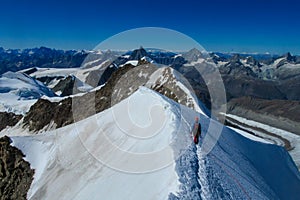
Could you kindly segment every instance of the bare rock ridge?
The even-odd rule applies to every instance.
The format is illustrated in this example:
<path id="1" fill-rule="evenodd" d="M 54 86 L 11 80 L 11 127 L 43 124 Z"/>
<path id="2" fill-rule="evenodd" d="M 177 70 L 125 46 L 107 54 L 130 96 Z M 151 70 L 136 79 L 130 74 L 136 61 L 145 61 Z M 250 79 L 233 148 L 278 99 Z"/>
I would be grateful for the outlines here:
<path id="1" fill-rule="evenodd" d="M 30 164 L 23 159 L 24 155 L 20 150 L 10 145 L 11 141 L 9 137 L 5 136 L 0 139 L 0 200 L 21 200 L 26 199 L 27 193 L 33 180 L 34 170 L 30 168 Z"/>
<path id="2" fill-rule="evenodd" d="M 29 126 L 29 130 L 40 130 L 51 123 L 52 120 L 56 125 L 56 127 L 60 127 L 64 126 L 73 122 L 72 115 L 72 102 L 71 98 L 66 98 L 68 99 L 65 99 L 61 102 L 51 102 L 48 100 L 43 99 L 39 99 L 30 109 L 29 111 L 24 118 L 24 124 Z"/>
<path id="3" fill-rule="evenodd" d="M 0 131 L 4 129 L 8 126 L 13 126 L 18 123 L 19 120 L 23 117 L 22 115 L 18 115 L 10 112 L 0 112 Z"/>
<path id="4" fill-rule="evenodd" d="M 147 54 L 146 50 L 141 47 L 138 49 L 134 50 L 130 56 L 130 58 L 128 59 L 133 60 L 140 60 L 142 57 L 147 56 L 149 55 Z"/>

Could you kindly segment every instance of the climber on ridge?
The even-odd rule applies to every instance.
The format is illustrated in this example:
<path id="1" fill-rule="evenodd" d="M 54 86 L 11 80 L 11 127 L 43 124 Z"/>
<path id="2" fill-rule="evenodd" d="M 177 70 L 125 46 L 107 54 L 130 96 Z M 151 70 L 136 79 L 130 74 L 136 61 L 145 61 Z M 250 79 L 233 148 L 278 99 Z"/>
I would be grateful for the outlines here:
<path id="1" fill-rule="evenodd" d="M 200 135 L 201 135 L 201 124 L 199 122 L 199 118 L 197 117 L 195 117 L 195 121 L 193 127 L 192 134 L 193 140 L 195 144 L 198 144 Z"/>

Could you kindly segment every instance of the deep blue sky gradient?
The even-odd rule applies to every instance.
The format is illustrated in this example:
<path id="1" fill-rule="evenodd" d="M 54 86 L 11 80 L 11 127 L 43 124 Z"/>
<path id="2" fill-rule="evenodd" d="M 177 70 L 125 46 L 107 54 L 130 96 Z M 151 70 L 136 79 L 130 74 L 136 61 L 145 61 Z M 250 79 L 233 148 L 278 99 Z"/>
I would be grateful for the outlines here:
<path id="1" fill-rule="evenodd" d="M 129 29 L 141 27 L 164 27 L 184 33 L 196 40 L 208 51 L 237 52 L 259 52 L 282 53 L 289 51 L 294 54 L 300 54 L 300 1 L 292 0 L 277 1 L 265 0 L 214 0 L 206 1 L 194 0 L 174 1 L 152 0 L 129 0 L 115 1 L 111 0 L 93 1 L 87 0 L 83 1 L 75 0 L 71 1 L 29 0 L 1 0 L 0 5 L 0 46 L 7 48 L 27 48 L 43 46 L 62 49 L 93 49 L 98 43 L 115 34 Z"/>

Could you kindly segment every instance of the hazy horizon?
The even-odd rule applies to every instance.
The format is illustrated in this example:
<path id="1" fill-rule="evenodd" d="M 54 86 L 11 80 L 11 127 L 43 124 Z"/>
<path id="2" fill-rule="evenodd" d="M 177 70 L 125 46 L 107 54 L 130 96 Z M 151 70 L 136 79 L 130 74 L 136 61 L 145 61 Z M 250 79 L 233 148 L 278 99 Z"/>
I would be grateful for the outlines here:
<path id="1" fill-rule="evenodd" d="M 114 51 L 127 52 L 135 50 L 140 48 L 140 46 L 135 47 L 137 48 L 127 49 L 78 49 L 72 48 L 74 49 L 68 49 L 58 48 L 47 46 L 37 46 L 33 47 L 17 48 L 6 48 L 2 46 L 0 46 L 0 48 L 2 48 L 5 50 L 22 50 L 39 48 L 43 48 L 43 47 L 51 49 L 67 51 L 98 51 L 96 50 L 103 51 Z M 260 52 L 247 52 L 229 51 L 207 51 L 205 52 L 211 53 L 215 53 L 234 54 L 254 54 L 252 55 L 258 54 L 269 55 L 280 56 L 289 53 L 292 55 L 300 56 L 300 52 L 299 54 L 295 54 L 295 53 L 289 51 L 280 53 Z M 192 48 L 188 50 L 183 51 L 179 50 L 162 49 L 153 47 L 142 46 L 146 51 L 150 49 L 154 49 L 171 52 L 178 53 L 186 52 L 192 49 Z"/>

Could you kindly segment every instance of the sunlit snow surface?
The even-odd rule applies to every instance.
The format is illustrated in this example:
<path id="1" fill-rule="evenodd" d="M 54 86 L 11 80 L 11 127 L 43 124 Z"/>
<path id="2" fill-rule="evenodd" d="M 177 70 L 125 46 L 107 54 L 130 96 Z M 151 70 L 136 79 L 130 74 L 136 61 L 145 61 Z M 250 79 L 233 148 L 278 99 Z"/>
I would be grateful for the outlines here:
<path id="1" fill-rule="evenodd" d="M 37 99 L 44 95 L 51 97 L 55 94 L 40 82 L 32 78 L 25 74 L 17 72 L 7 72 L 0 76 L 0 111 L 13 112 L 18 114 L 22 114 L 26 113 L 29 109 L 31 105 L 35 103 Z"/>
<path id="2" fill-rule="evenodd" d="M 180 105 L 148 89 L 142 87 L 135 93 L 112 108 L 74 124 L 56 130 L 33 136 L 12 136 L 13 145 L 21 149 L 32 166 L 36 170 L 33 183 L 28 194 L 28 199 L 192 199 L 300 199 L 300 178 L 299 173 L 289 154 L 281 147 L 250 140 L 242 136 L 231 129 L 224 127 L 221 135 L 211 152 L 202 156 L 201 142 L 204 137 L 214 137 L 214 132 L 207 133 L 208 125 L 213 132 L 215 127 L 222 126 L 218 122 L 212 121 L 206 116 L 201 115 L 190 109 Z M 195 116 L 199 116 L 202 127 L 202 133 L 199 145 L 195 145 L 191 138 L 190 132 Z"/>

